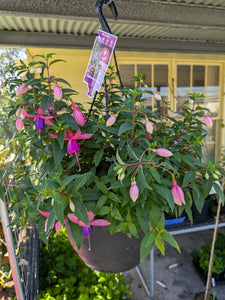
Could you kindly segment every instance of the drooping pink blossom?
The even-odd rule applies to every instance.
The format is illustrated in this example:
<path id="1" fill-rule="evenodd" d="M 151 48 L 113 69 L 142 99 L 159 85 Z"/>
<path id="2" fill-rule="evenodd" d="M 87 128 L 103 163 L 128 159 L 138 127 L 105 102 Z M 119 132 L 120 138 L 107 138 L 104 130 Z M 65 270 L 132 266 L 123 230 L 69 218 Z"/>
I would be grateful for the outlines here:
<path id="1" fill-rule="evenodd" d="M 156 100 L 162 100 L 161 96 L 157 93 L 155 93 L 154 96 Z"/>
<path id="2" fill-rule="evenodd" d="M 55 87 L 53 93 L 54 95 L 54 99 L 57 100 L 61 100 L 63 95 L 62 90 L 58 85 L 56 82 Z"/>
<path id="3" fill-rule="evenodd" d="M 62 225 L 60 221 L 58 221 L 54 224 L 50 230 L 50 232 L 48 236 L 48 238 L 54 228 L 55 227 L 56 232 L 59 232 L 60 230 L 63 226 L 65 222 L 65 219 L 63 219 L 63 223 Z M 43 211 L 39 210 L 40 213 L 47 218 L 45 222 L 45 231 L 47 231 L 47 226 L 49 218 L 50 212 Z"/>
<path id="4" fill-rule="evenodd" d="M 77 224 L 82 227 L 82 232 L 86 239 L 87 238 L 88 238 L 89 244 L 89 251 L 91 250 L 90 241 L 90 235 L 92 232 L 92 226 L 107 226 L 111 224 L 106 220 L 102 219 L 100 219 L 94 220 L 94 214 L 90 211 L 88 211 L 89 225 L 91 226 L 89 226 L 83 222 L 79 220 L 77 216 L 75 214 L 69 213 L 68 215 L 68 219 L 72 222 Z"/>
<path id="5" fill-rule="evenodd" d="M 146 131 L 151 134 L 153 131 L 153 126 L 152 122 L 147 119 L 146 120 L 146 124 L 145 122 L 146 127 Z"/>
<path id="6" fill-rule="evenodd" d="M 185 204 L 184 194 L 183 191 L 179 185 L 178 187 L 176 180 L 174 179 L 172 180 L 173 186 L 171 190 L 172 196 L 173 194 L 174 203 L 180 206 L 183 204 Z"/>
<path id="7" fill-rule="evenodd" d="M 134 202 L 138 199 L 139 193 L 139 189 L 136 183 L 136 181 L 133 181 L 131 184 L 131 186 L 129 192 L 131 200 Z"/>
<path id="8" fill-rule="evenodd" d="M 38 113 L 37 115 L 33 115 L 29 114 L 25 111 L 22 109 L 20 109 L 23 116 L 28 117 L 34 118 L 35 124 L 35 128 L 38 130 L 39 134 L 39 139 L 41 133 L 45 127 L 45 123 L 46 124 L 51 126 L 55 124 L 53 123 L 49 120 L 55 117 L 53 116 L 43 116 L 43 112 L 42 107 L 39 107 L 38 109 Z"/>
<path id="9" fill-rule="evenodd" d="M 116 114 L 111 116 L 107 119 L 106 124 L 107 127 L 111 127 L 115 122 L 117 118 L 117 115 Z"/>
<path id="10" fill-rule="evenodd" d="M 68 134 L 65 134 L 64 140 L 66 140 L 68 141 L 67 146 L 67 153 L 71 155 L 74 154 L 75 154 L 79 168 L 79 172 L 81 169 L 78 156 L 80 150 L 80 146 L 78 142 L 76 141 L 79 140 L 86 139 L 90 139 L 92 135 L 93 134 L 81 134 L 81 130 L 79 128 L 78 131 L 74 134 L 72 130 L 69 130 Z M 52 137 L 58 139 L 58 136 L 53 134 L 50 134 Z"/>
<path id="11" fill-rule="evenodd" d="M 73 111 L 73 116 L 76 121 L 78 125 L 83 126 L 84 126 L 86 119 L 85 121 L 85 116 L 83 112 L 79 109 L 77 107 L 75 103 L 73 102 L 72 101 L 72 106 L 74 110 Z"/>
<path id="12" fill-rule="evenodd" d="M 204 115 L 204 123 L 207 125 L 205 126 L 212 127 L 212 125 L 213 123 L 211 118 L 205 114 Z"/>
<path id="13" fill-rule="evenodd" d="M 19 86 L 18 87 L 16 91 L 16 96 L 22 95 L 28 91 L 28 86 L 25 86 L 25 84 L 23 84 Z"/>
<path id="14" fill-rule="evenodd" d="M 172 152 L 167 149 L 163 148 L 159 148 L 157 149 L 152 149 L 152 151 L 156 153 L 160 156 L 165 157 L 169 157 L 173 155 Z"/>
<path id="15" fill-rule="evenodd" d="M 22 130 L 24 126 L 24 122 L 21 118 L 20 116 L 19 116 L 16 121 L 16 126 L 17 130 Z"/>

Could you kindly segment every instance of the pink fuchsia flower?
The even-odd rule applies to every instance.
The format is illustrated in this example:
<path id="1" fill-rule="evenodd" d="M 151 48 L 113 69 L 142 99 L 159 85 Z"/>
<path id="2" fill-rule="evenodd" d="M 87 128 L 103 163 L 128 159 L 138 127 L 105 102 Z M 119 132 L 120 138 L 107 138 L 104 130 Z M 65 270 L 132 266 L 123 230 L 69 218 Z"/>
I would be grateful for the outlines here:
<path id="1" fill-rule="evenodd" d="M 24 126 L 24 122 L 21 118 L 20 116 L 19 116 L 16 121 L 16 126 L 17 130 L 22 130 Z"/>
<path id="2" fill-rule="evenodd" d="M 78 125 L 83 126 L 85 123 L 85 116 L 83 112 L 79 109 L 77 107 L 75 103 L 73 102 L 72 101 L 72 106 L 74 110 L 73 112 L 73 116 L 76 121 Z"/>
<path id="3" fill-rule="evenodd" d="M 37 115 L 33 115 L 29 114 L 25 111 L 22 108 L 21 111 L 22 115 L 26 117 L 29 117 L 34 118 L 35 124 L 35 128 L 38 130 L 39 134 L 39 139 L 41 133 L 45 127 L 45 124 L 50 125 L 50 126 L 55 124 L 48 120 L 54 118 L 54 116 L 43 116 L 43 112 L 42 107 L 39 107 L 38 109 L 38 113 Z"/>
<path id="4" fill-rule="evenodd" d="M 159 148 L 157 149 L 152 149 L 152 151 L 156 153 L 160 156 L 165 157 L 169 157 L 173 155 L 172 152 L 167 149 L 163 148 Z"/>
<path id="5" fill-rule="evenodd" d="M 173 186 L 171 190 L 173 196 L 174 202 L 174 203 L 180 206 L 183 204 L 185 204 L 184 194 L 182 189 L 177 184 L 176 180 L 174 179 L 172 180 Z"/>
<path id="6" fill-rule="evenodd" d="M 178 118 L 180 116 L 179 113 L 173 113 L 170 117 L 174 118 Z"/>
<path id="7" fill-rule="evenodd" d="M 22 95 L 28 91 L 28 86 L 25 86 L 25 84 L 23 84 L 19 86 L 18 87 L 16 91 L 16 96 Z"/>
<path id="8" fill-rule="evenodd" d="M 111 116 L 107 119 L 106 124 L 107 127 L 111 127 L 115 122 L 117 118 L 117 115 L 116 114 Z"/>
<path id="9" fill-rule="evenodd" d="M 52 227 L 48 236 L 48 238 L 54 228 L 55 227 L 56 232 L 59 232 L 60 230 L 63 226 L 65 222 L 65 219 L 63 219 L 63 223 L 62 225 L 60 221 L 57 221 Z M 47 218 L 45 222 L 45 231 L 47 231 L 47 226 L 49 218 L 50 212 L 43 211 L 39 210 L 40 213 Z"/>
<path id="10" fill-rule="evenodd" d="M 212 123 L 213 125 L 212 120 L 209 116 L 208 116 L 205 114 L 204 115 L 204 123 L 207 125 L 205 126 L 212 127 Z"/>
<path id="11" fill-rule="evenodd" d="M 55 87 L 53 93 L 54 95 L 54 99 L 57 100 L 61 100 L 63 95 L 62 90 L 58 85 L 56 82 Z"/>
<path id="12" fill-rule="evenodd" d="M 146 120 L 146 124 L 145 122 L 146 127 L 146 131 L 151 134 L 153 131 L 153 126 L 152 122 L 147 119 Z"/>
<path id="13" fill-rule="evenodd" d="M 68 219 L 72 222 L 77 224 L 82 227 L 82 232 L 86 239 L 87 237 L 89 241 L 89 251 L 91 250 L 90 243 L 90 235 L 92 232 L 92 226 L 107 226 L 111 224 L 106 220 L 102 219 L 100 219 L 94 220 L 94 214 L 90 211 L 88 212 L 89 224 L 91 226 L 89 226 L 83 222 L 79 220 L 75 214 L 68 214 Z"/>
<path id="14" fill-rule="evenodd" d="M 152 139 L 153 138 L 151 134 L 150 134 L 145 138 L 150 139 Z"/>
<path id="15" fill-rule="evenodd" d="M 80 146 L 77 140 L 87 139 L 91 138 L 92 134 L 81 134 L 80 128 L 74 135 L 72 130 L 69 130 L 68 134 L 66 136 L 65 134 L 64 140 L 66 140 L 68 141 L 67 148 L 67 153 L 71 155 L 75 153 L 75 154 L 79 168 L 79 172 L 81 170 L 80 163 L 79 164 L 78 154 L 80 150 Z M 57 135 L 51 134 L 50 134 L 52 137 L 58 139 Z"/>
<path id="16" fill-rule="evenodd" d="M 131 200 L 134 202 L 138 199 L 139 193 L 139 189 L 136 183 L 136 181 L 133 181 L 131 184 L 131 186 L 129 192 Z"/>
<path id="17" fill-rule="evenodd" d="M 162 100 L 161 96 L 157 93 L 155 93 L 154 96 L 156 100 Z"/>

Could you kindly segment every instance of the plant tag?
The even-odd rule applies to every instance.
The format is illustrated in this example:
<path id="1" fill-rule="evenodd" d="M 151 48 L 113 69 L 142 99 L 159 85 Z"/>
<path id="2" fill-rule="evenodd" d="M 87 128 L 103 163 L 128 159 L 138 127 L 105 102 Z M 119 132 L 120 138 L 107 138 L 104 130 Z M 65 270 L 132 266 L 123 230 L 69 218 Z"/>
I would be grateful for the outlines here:
<path id="1" fill-rule="evenodd" d="M 216 285 L 215 280 L 216 279 L 212 277 L 212 287 L 215 287 Z"/>
<path id="2" fill-rule="evenodd" d="M 117 37 L 104 31 L 99 30 L 93 46 L 92 51 L 86 71 L 83 81 L 87 83 L 88 89 L 87 96 L 92 99 L 94 91 L 99 91 L 101 87 L 104 78 L 117 40 Z"/>

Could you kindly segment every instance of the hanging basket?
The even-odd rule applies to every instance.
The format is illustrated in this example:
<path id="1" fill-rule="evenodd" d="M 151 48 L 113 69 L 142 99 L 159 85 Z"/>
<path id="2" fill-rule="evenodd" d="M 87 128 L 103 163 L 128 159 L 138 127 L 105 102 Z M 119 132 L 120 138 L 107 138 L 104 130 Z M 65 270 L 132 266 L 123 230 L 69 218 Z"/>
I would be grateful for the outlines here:
<path id="1" fill-rule="evenodd" d="M 83 244 L 79 250 L 77 248 L 71 234 L 70 228 L 68 222 L 66 225 L 66 230 L 71 244 L 74 249 L 85 263 L 88 266 L 92 269 L 108 273 L 117 273 L 126 271 L 135 267 L 140 263 L 140 247 L 141 241 L 144 236 L 144 233 L 139 234 L 139 239 L 132 236 L 130 239 L 125 233 L 116 233 L 112 235 L 109 232 L 106 225 L 105 227 L 93 226 L 91 235 L 90 236 L 90 241 L 91 249 L 89 252 L 89 242 L 85 238 Z"/>

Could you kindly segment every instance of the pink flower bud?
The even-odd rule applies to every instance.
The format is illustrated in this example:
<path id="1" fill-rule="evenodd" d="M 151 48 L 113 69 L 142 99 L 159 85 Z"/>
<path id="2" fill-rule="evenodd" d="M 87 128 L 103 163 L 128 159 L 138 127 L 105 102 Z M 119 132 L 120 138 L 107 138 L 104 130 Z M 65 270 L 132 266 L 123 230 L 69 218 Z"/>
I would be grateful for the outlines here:
<path id="1" fill-rule="evenodd" d="M 78 125 L 83 126 L 85 123 L 85 116 L 83 112 L 79 109 L 77 107 L 75 103 L 73 102 L 72 101 L 72 106 L 74 110 L 73 112 L 73 116 L 76 121 Z"/>
<path id="2" fill-rule="evenodd" d="M 59 88 L 58 84 L 55 84 L 54 92 L 53 90 L 55 100 L 61 100 L 62 98 L 62 91 L 60 87 Z"/>
<path id="3" fill-rule="evenodd" d="M 153 131 L 153 126 L 152 122 L 147 119 L 146 122 L 145 126 L 146 124 L 146 131 L 151 134 Z"/>
<path id="4" fill-rule="evenodd" d="M 163 157 L 169 157 L 173 155 L 172 152 L 167 149 L 163 148 L 159 148 L 157 149 L 152 149 L 152 151 Z"/>
<path id="5" fill-rule="evenodd" d="M 112 126 L 115 122 L 116 121 L 117 115 L 113 115 L 109 117 L 106 123 L 107 128 L 108 127 Z"/>
<path id="6" fill-rule="evenodd" d="M 182 189 L 177 184 L 176 180 L 174 179 L 172 180 L 173 186 L 171 190 L 172 196 L 173 194 L 174 203 L 180 206 L 183 204 L 185 204 L 184 194 Z"/>
<path id="7" fill-rule="evenodd" d="M 212 127 L 212 119 L 208 116 L 205 114 L 204 115 L 204 122 L 208 127 Z"/>
<path id="8" fill-rule="evenodd" d="M 1 89 L 3 89 L 5 87 L 6 83 L 7 82 L 2 82 L 1 85 Z"/>
<path id="9" fill-rule="evenodd" d="M 22 95 L 28 91 L 28 86 L 25 87 L 25 84 L 23 84 L 19 86 L 18 87 L 16 91 L 16 96 Z"/>
<path id="10" fill-rule="evenodd" d="M 178 118 L 179 116 L 179 114 L 177 113 L 173 113 L 170 117 L 174 118 Z"/>
<path id="11" fill-rule="evenodd" d="M 150 134 L 145 138 L 150 139 L 152 139 L 153 138 L 151 134 Z"/>
<path id="12" fill-rule="evenodd" d="M 17 130 L 22 130 L 24 126 L 24 121 L 20 118 L 22 117 L 18 117 L 16 121 L 16 126 Z"/>
<path id="13" fill-rule="evenodd" d="M 134 180 L 131 184 L 131 186 L 129 192 L 131 200 L 134 202 L 138 199 L 139 193 L 139 189 L 135 181 Z"/>
<path id="14" fill-rule="evenodd" d="M 162 100 L 161 96 L 157 93 L 155 93 L 154 96 L 156 100 Z"/>
<path id="15" fill-rule="evenodd" d="M 30 73 L 35 73 L 36 72 L 36 68 L 34 67 L 30 69 Z"/>

